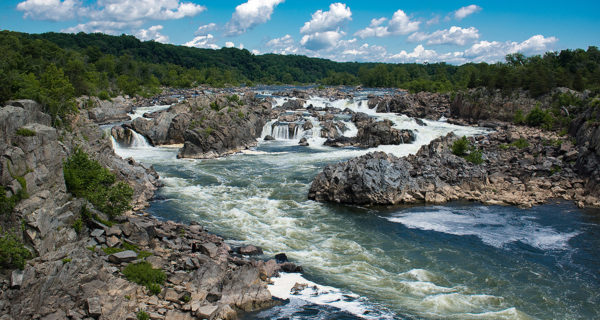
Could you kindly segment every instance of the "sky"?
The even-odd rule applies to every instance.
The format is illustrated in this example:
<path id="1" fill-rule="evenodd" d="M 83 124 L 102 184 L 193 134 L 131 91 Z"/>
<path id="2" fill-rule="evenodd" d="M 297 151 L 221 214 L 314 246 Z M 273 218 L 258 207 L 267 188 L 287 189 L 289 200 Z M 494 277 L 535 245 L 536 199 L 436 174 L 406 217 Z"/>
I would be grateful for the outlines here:
<path id="1" fill-rule="evenodd" d="M 455 64 L 484 61 L 491 63 L 504 60 L 506 54 L 519 52 L 529 56 L 546 52 L 600 45 L 600 1 L 511 1 L 378 1 L 350 0 L 337 2 L 304 0 L 50 0 L 0 0 L 0 29 L 32 33 L 55 32 L 99 32 L 116 35 L 129 34 L 141 39 L 202 48 L 236 47 L 246 49 L 257 55 L 266 53 L 295 54 L 345 61 L 402 63 L 411 62 L 423 63 L 444 62 Z"/>

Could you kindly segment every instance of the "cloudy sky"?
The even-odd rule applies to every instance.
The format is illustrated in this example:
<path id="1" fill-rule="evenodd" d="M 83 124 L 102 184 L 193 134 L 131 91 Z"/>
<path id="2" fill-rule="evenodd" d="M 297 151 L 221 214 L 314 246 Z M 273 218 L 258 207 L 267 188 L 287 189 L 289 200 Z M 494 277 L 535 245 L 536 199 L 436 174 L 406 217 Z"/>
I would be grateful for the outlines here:
<path id="1" fill-rule="evenodd" d="M 236 47 L 247 49 L 256 54 L 270 53 L 297 54 L 326 58 L 338 61 L 427 62 L 443 61 L 454 64 L 485 61 L 490 62 L 502 60 L 507 53 L 520 52 L 528 55 L 569 48 L 586 48 L 591 45 L 600 46 L 600 1 L 451 1 L 363 1 L 352 0 L 336 2 L 305 0 L 44 0 L 1 0 L 0 5 L 0 29 L 36 33 L 52 31 L 59 32 L 101 32 L 111 34 L 131 34 L 143 40 L 206 48 Z"/>

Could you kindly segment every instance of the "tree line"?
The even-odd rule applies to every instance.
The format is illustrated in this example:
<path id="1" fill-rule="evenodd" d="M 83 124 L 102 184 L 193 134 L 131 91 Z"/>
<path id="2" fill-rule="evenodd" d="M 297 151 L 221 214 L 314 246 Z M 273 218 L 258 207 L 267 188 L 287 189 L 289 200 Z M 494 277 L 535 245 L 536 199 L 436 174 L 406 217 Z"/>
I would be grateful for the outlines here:
<path id="1" fill-rule="evenodd" d="M 459 66 L 444 63 L 414 64 L 357 63 L 353 62 L 340 63 L 329 60 L 302 56 L 269 54 L 255 55 L 244 49 L 224 48 L 217 50 L 193 48 L 140 40 L 129 35 L 113 36 L 98 33 L 90 34 L 81 33 L 75 34 L 54 33 L 30 34 L 7 31 L 0 31 L 0 44 L 3 54 L 0 58 L 0 102 L 16 98 L 32 98 L 42 103 L 54 117 L 73 111 L 72 98 L 81 95 L 94 95 L 106 99 L 119 94 L 150 96 L 160 92 L 160 87 L 174 87 L 185 88 L 203 84 L 217 87 L 262 84 L 295 84 L 362 85 L 368 87 L 389 87 L 404 88 L 410 91 L 446 92 L 478 87 L 505 90 L 526 89 L 534 98 L 549 92 L 556 87 L 566 87 L 580 91 L 586 89 L 600 92 L 600 51 L 594 45 L 586 49 L 565 50 L 527 57 L 519 53 L 508 55 L 504 63 L 470 63 Z"/>

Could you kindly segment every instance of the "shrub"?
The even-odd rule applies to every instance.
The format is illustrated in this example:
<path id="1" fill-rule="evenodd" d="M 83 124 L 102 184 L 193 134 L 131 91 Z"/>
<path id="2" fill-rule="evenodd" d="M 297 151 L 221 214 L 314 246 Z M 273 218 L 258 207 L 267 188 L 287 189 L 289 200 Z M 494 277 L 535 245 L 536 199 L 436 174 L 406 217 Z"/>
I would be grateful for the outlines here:
<path id="1" fill-rule="evenodd" d="M 16 179 L 19 183 L 21 187 L 16 193 L 9 197 L 6 196 L 6 190 L 4 186 L 0 185 L 0 215 L 8 214 L 12 212 L 17 203 L 23 199 L 30 197 L 27 191 L 27 184 L 25 178 L 21 176 L 14 176 L 10 175 Z"/>
<path id="2" fill-rule="evenodd" d="M 136 283 L 141 285 L 145 285 L 152 294 L 158 294 L 161 290 L 160 285 L 164 284 L 166 277 L 165 273 L 159 269 L 154 269 L 150 263 L 145 261 L 128 265 L 123 269 L 123 273 L 128 280 Z"/>
<path id="3" fill-rule="evenodd" d="M 541 109 L 538 105 L 528 113 L 526 118 L 525 121 L 527 125 L 537 127 L 543 124 L 547 113 Z"/>
<path id="4" fill-rule="evenodd" d="M 137 320 L 150 320 L 150 316 L 144 311 L 143 310 L 139 310 L 136 314 L 136 316 Z"/>
<path id="5" fill-rule="evenodd" d="M 16 132 L 17 135 L 28 137 L 35 136 L 36 134 L 36 132 L 32 130 L 25 128 L 19 128 Z"/>
<path id="6" fill-rule="evenodd" d="M 82 197 L 88 200 L 99 210 L 107 214 L 110 220 L 121 214 L 130 208 L 130 204 L 133 194 L 133 190 L 130 186 L 123 182 L 115 183 L 115 175 L 105 168 L 98 162 L 89 158 L 87 154 L 79 148 L 76 148 L 73 154 L 67 160 L 64 164 L 64 175 L 65 181 L 68 191 L 78 197 Z"/>
<path id="7" fill-rule="evenodd" d="M 32 257 L 31 253 L 17 237 L 16 235 L 11 232 L 4 232 L 0 229 L 0 251 L 0 268 L 10 268 L 8 269 L 16 268 L 23 269 L 25 265 L 26 260 Z"/>
<path id="8" fill-rule="evenodd" d="M 465 135 L 463 137 L 455 141 L 452 146 L 452 153 L 455 155 L 460 156 L 464 156 L 469 146 L 469 142 Z"/>
<path id="9" fill-rule="evenodd" d="M 511 146 L 514 146 L 520 149 L 521 149 L 525 148 L 529 146 L 529 142 L 525 139 L 523 138 L 521 138 L 511 143 Z"/>
<path id="10" fill-rule="evenodd" d="M 522 110 L 517 110 L 515 113 L 513 120 L 514 123 L 517 124 L 524 124 L 525 122 L 525 117 Z"/>
<path id="11" fill-rule="evenodd" d="M 83 221 L 81 217 L 79 218 L 73 222 L 72 226 L 75 231 L 79 234 L 81 231 L 83 227 Z"/>
<path id="12" fill-rule="evenodd" d="M 107 91 L 104 90 L 102 91 L 98 94 L 98 98 L 102 100 L 111 100 L 110 96 Z"/>
<path id="13" fill-rule="evenodd" d="M 465 160 L 466 160 L 474 164 L 479 164 L 483 163 L 482 152 L 481 150 L 474 150 L 469 153 L 469 154 L 465 156 Z"/>

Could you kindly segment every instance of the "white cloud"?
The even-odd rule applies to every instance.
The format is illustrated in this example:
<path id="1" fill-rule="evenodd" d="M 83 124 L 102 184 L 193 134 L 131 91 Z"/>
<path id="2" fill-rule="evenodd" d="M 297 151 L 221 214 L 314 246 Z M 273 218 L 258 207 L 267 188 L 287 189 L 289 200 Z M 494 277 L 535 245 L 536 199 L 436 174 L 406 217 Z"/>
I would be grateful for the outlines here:
<path id="1" fill-rule="evenodd" d="M 231 48 L 235 47 L 235 44 L 232 42 L 228 41 L 225 43 L 225 47 L 227 48 Z"/>
<path id="2" fill-rule="evenodd" d="M 141 29 L 136 32 L 135 35 L 138 39 L 145 41 L 149 40 L 153 40 L 157 42 L 166 43 L 170 42 L 169 41 L 169 37 L 165 35 L 162 35 L 159 31 L 163 29 L 163 25 L 154 25 L 156 26 L 152 26 L 147 29 Z"/>
<path id="3" fill-rule="evenodd" d="M 190 47 L 203 48 L 217 49 L 221 48 L 214 42 L 214 37 L 212 34 L 197 36 L 194 39 L 182 45 Z"/>
<path id="4" fill-rule="evenodd" d="M 464 28 L 453 26 L 449 29 L 439 30 L 429 34 L 421 32 L 416 32 L 409 36 L 408 40 L 414 42 L 421 42 L 426 40 L 428 44 L 432 45 L 439 44 L 449 44 L 464 45 L 470 42 L 475 41 L 479 38 L 479 34 L 477 29 L 473 27 L 468 28 Z"/>
<path id="5" fill-rule="evenodd" d="M 389 57 L 390 60 L 394 60 L 402 62 L 428 62 L 436 59 L 438 55 L 436 51 L 432 50 L 426 50 L 423 46 L 419 44 L 412 52 L 408 53 L 407 51 L 403 50 L 399 53 Z"/>
<path id="6" fill-rule="evenodd" d="M 146 0 L 142 1 L 134 0 L 98 0 L 97 5 L 102 9 L 96 10 L 90 9 L 86 15 L 93 20 L 111 20 L 122 21 L 145 20 L 165 20 L 180 19 L 186 17 L 192 17 L 206 10 L 206 7 L 189 2 L 181 2 L 178 0 Z"/>
<path id="7" fill-rule="evenodd" d="M 24 18 L 29 18 L 37 20 L 48 20 L 55 21 L 66 20 L 75 18 L 76 13 L 81 9 L 81 2 L 77 0 L 27 0 L 19 3 L 17 6 L 17 10 L 24 12 Z"/>
<path id="8" fill-rule="evenodd" d="M 411 21 L 410 19 L 403 10 L 397 10 L 389 21 L 387 26 L 381 26 L 385 18 L 375 19 L 372 20 L 370 26 L 364 29 L 358 31 L 354 34 L 360 38 L 375 37 L 384 37 L 394 35 L 405 35 L 418 30 L 421 22 L 417 21 Z"/>
<path id="9" fill-rule="evenodd" d="M 301 33 L 306 34 L 335 30 L 348 20 L 351 20 L 352 14 L 350 8 L 345 5 L 347 4 L 337 3 L 332 3 L 329 7 L 329 11 L 325 11 L 319 10 L 312 14 L 310 21 L 306 22 L 300 30 Z"/>
<path id="10" fill-rule="evenodd" d="M 91 21 L 86 23 L 81 24 L 61 30 L 61 32 L 70 33 L 86 32 L 87 33 L 94 33 L 98 32 L 108 34 L 117 35 L 122 33 L 122 30 L 130 28 L 137 28 L 143 25 L 141 21 L 124 22 L 108 21 Z"/>
<path id="11" fill-rule="evenodd" d="M 19 3 L 16 9 L 24 12 L 24 17 L 39 20 L 50 20 L 54 21 L 75 19 L 86 22 L 61 30 L 65 32 L 101 32 L 111 34 L 117 34 L 127 31 L 134 31 L 130 28 L 138 28 L 147 21 L 156 20 L 169 20 L 195 16 L 204 11 L 207 7 L 190 2 L 182 2 L 178 0 L 98 0 L 94 3 L 87 6 L 80 0 L 27 0 Z"/>
<path id="12" fill-rule="evenodd" d="M 291 35 L 287 34 L 284 37 L 272 39 L 265 44 L 270 49 L 269 52 L 280 54 L 298 54 L 299 50 L 294 40 Z"/>
<path id="13" fill-rule="evenodd" d="M 212 31 L 216 29 L 217 25 L 214 23 L 208 23 L 210 24 L 200 26 L 195 32 L 194 34 L 197 35 L 204 35 L 208 34 L 209 31 Z"/>
<path id="14" fill-rule="evenodd" d="M 330 49 L 336 46 L 339 40 L 343 37 L 345 33 L 340 31 L 326 31 L 322 32 L 317 32 L 303 36 L 300 42 L 301 45 L 310 50 L 316 51 L 326 49 Z"/>
<path id="15" fill-rule="evenodd" d="M 285 0 L 248 0 L 247 2 L 237 6 L 230 21 L 226 24 L 227 31 L 227 35 L 240 35 L 260 24 L 266 23 L 270 18 L 273 12 L 275 6 L 276 6 Z"/>
<path id="16" fill-rule="evenodd" d="M 460 8 L 454 12 L 454 16 L 457 20 L 461 20 L 470 15 L 477 12 L 481 11 L 482 8 L 476 5 L 473 4 L 471 5 Z"/>
<path id="17" fill-rule="evenodd" d="M 251 54 L 258 55 L 260 54 L 260 52 L 261 51 L 254 49 L 251 51 L 253 53 Z"/>
<path id="18" fill-rule="evenodd" d="M 551 50 L 551 46 L 559 40 L 555 37 L 549 37 L 547 38 L 542 35 L 535 35 L 520 43 L 516 42 L 481 41 L 476 43 L 464 52 L 464 56 L 467 60 L 478 62 L 482 61 L 493 62 L 503 60 L 507 54 L 520 52 L 521 53 L 530 55 L 533 54 L 540 54 Z"/>

